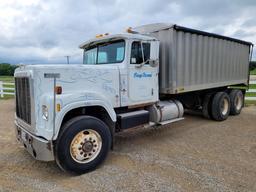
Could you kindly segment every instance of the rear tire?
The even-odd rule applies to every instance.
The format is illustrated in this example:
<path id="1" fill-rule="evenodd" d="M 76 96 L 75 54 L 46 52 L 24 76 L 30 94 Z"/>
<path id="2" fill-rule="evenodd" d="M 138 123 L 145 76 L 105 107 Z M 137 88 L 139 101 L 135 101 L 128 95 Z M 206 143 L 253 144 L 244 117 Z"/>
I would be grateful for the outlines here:
<path id="1" fill-rule="evenodd" d="M 240 114 L 241 111 L 244 104 L 244 96 L 241 90 L 235 89 L 231 91 L 229 95 L 230 97 L 230 114 L 232 115 L 236 115 Z"/>
<path id="2" fill-rule="evenodd" d="M 230 99 L 228 94 L 224 92 L 217 92 L 213 97 L 212 104 L 211 108 L 212 106 L 211 112 L 212 110 L 212 116 L 214 120 L 218 121 L 222 121 L 227 119 L 229 115 L 230 111 Z"/>
<path id="3" fill-rule="evenodd" d="M 99 165 L 103 162 L 106 157 L 111 146 L 111 134 L 109 129 L 106 124 L 102 121 L 94 117 L 90 116 L 80 116 L 72 119 L 65 124 L 62 129 L 56 142 L 55 146 L 56 162 L 60 168 L 66 171 L 73 173 L 80 174 L 88 172 L 93 170 Z"/>
<path id="4" fill-rule="evenodd" d="M 209 93 L 205 95 L 203 100 L 202 111 L 204 117 L 208 119 L 212 119 L 211 108 L 212 103 L 212 99 L 213 93 Z"/>

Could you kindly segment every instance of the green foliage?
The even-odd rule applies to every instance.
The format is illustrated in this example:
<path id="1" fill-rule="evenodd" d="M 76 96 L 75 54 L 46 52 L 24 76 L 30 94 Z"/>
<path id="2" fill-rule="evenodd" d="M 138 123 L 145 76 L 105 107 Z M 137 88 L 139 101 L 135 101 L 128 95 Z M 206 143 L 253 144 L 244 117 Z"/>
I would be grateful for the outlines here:
<path id="1" fill-rule="evenodd" d="M 7 63 L 1 63 L 0 66 L 0 76 L 13 76 L 14 74 L 14 72 L 17 67 L 16 65 L 12 65 Z"/>
<path id="2" fill-rule="evenodd" d="M 256 68 L 254 68 L 254 69 L 250 71 L 250 75 L 256 75 Z"/>
<path id="3" fill-rule="evenodd" d="M 250 71 L 251 71 L 255 69 L 256 69 L 256 61 L 251 61 L 249 65 Z"/>

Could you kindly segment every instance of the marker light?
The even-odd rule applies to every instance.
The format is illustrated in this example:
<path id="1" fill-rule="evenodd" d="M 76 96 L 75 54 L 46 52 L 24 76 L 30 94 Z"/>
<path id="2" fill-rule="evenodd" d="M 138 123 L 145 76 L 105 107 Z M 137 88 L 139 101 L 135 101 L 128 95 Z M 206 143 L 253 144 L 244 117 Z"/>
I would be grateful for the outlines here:
<path id="1" fill-rule="evenodd" d="M 62 87 L 60 86 L 56 86 L 55 89 L 55 93 L 59 95 L 60 94 L 62 94 Z"/>
<path id="2" fill-rule="evenodd" d="M 58 103 L 56 106 L 56 111 L 59 112 L 60 112 L 61 108 L 61 105 Z"/>
<path id="3" fill-rule="evenodd" d="M 100 35 L 96 35 L 96 38 L 99 38 L 103 37 L 103 34 L 98 34 Z"/>
<path id="4" fill-rule="evenodd" d="M 131 27 L 130 27 L 129 28 L 128 27 L 126 31 L 128 32 L 126 33 L 133 33 L 133 32 Z"/>
<path id="5" fill-rule="evenodd" d="M 105 36 L 109 35 L 109 33 L 104 33 L 106 34 L 100 34 L 96 35 L 96 38 L 101 38 Z"/>

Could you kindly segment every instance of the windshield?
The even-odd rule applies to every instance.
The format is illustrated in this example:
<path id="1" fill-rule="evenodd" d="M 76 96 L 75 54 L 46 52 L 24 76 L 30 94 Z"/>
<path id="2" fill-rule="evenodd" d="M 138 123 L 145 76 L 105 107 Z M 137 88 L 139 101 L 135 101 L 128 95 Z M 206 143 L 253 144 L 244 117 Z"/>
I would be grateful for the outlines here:
<path id="1" fill-rule="evenodd" d="M 124 60 L 125 46 L 125 41 L 123 40 L 118 40 L 120 41 L 115 41 L 103 43 L 89 48 L 84 50 L 84 59 L 83 63 L 86 64 L 108 64 L 119 63 L 123 61 Z"/>

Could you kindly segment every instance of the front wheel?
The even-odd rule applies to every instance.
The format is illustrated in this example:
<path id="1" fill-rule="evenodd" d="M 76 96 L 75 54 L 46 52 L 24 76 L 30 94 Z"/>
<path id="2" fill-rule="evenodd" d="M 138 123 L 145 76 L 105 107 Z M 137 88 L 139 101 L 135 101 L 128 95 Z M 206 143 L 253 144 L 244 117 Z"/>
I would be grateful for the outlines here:
<path id="1" fill-rule="evenodd" d="M 56 142 L 55 149 L 56 161 L 59 167 L 66 171 L 75 173 L 80 174 L 88 172 L 93 170 L 100 164 L 101 164 L 106 157 L 111 146 L 111 134 L 109 129 L 106 124 L 102 121 L 94 117 L 90 116 L 81 116 L 73 118 L 64 125 Z"/>

